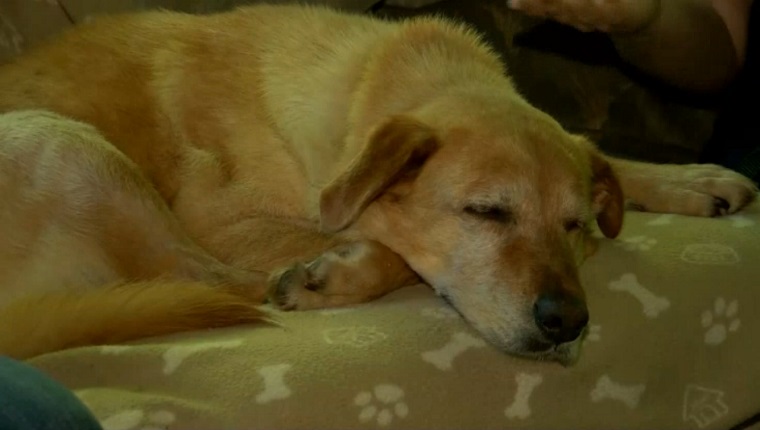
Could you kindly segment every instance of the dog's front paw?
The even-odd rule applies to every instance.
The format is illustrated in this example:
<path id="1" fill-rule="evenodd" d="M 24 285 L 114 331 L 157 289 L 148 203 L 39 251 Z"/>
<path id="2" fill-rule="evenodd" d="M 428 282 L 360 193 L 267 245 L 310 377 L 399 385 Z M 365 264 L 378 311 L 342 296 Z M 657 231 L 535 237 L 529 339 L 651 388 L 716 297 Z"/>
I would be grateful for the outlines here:
<path id="1" fill-rule="evenodd" d="M 306 289 L 312 288 L 310 282 L 310 276 L 306 266 L 300 262 L 273 273 L 269 278 L 268 297 L 269 302 L 274 306 L 285 311 L 298 309 L 298 301 L 300 292 Z"/>
<path id="2" fill-rule="evenodd" d="M 705 164 L 691 164 L 687 165 L 652 165 L 648 177 L 641 177 L 640 182 L 643 186 L 631 199 L 632 207 L 646 211 L 708 217 L 722 216 L 737 212 L 757 197 L 758 189 L 752 181 L 741 174 L 717 165 Z"/>
<path id="3" fill-rule="evenodd" d="M 325 252 L 307 263 L 297 263 L 275 272 L 269 277 L 267 297 L 270 303 L 281 310 L 312 310 L 356 305 L 370 301 L 398 288 L 419 282 L 419 277 L 408 267 L 403 259 L 385 246 L 373 241 L 358 241 L 339 245 Z"/>

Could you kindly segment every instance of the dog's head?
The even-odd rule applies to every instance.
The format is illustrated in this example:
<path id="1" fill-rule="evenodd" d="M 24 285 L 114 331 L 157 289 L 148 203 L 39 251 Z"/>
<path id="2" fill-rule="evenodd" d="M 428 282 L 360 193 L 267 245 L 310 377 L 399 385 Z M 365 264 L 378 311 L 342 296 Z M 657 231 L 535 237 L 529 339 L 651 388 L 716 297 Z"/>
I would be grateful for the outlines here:
<path id="1" fill-rule="evenodd" d="M 476 100 L 443 99 L 408 116 L 392 118 L 374 130 L 364 151 L 344 174 L 323 191 L 321 203 L 323 227 L 334 231 L 352 225 L 395 251 L 489 341 L 507 351 L 518 355 L 570 362 L 589 316 L 576 268 L 587 254 L 590 224 L 595 221 L 606 236 L 615 237 L 622 226 L 623 204 L 620 188 L 608 163 L 586 139 L 566 133 L 554 120 L 518 99 L 507 102 L 484 96 Z"/>

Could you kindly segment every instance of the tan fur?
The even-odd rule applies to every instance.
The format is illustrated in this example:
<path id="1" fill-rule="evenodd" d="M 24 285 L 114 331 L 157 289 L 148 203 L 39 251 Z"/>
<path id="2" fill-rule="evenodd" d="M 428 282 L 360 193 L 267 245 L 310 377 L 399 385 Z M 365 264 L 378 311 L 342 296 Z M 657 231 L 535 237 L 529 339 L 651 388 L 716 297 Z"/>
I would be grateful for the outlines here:
<path id="1" fill-rule="evenodd" d="M 120 343 L 145 337 L 258 322 L 264 317 L 251 301 L 222 289 L 211 289 L 208 285 L 186 282 L 154 281 L 150 282 L 134 283 L 83 292 L 58 292 L 28 296 L 13 302 L 0 310 L 0 350 L 14 358 L 21 359 L 29 358 L 46 352 L 86 345 Z"/>
<path id="2" fill-rule="evenodd" d="M 588 224 L 596 219 L 603 233 L 613 238 L 621 230 L 623 196 L 648 209 L 695 215 L 715 215 L 716 197 L 728 201 L 727 213 L 740 209 L 756 192 L 750 181 L 725 169 L 631 163 L 602 156 L 586 139 L 568 134 L 556 121 L 529 105 L 514 89 L 499 59 L 468 28 L 433 17 L 395 23 L 301 6 L 255 6 L 206 17 L 163 12 L 97 19 L 0 69 L 0 112 L 22 111 L 0 116 L 0 161 L 6 165 L 0 187 L 18 199 L 3 226 L 13 238 L 0 253 L 0 280 L 16 293 L 101 286 L 121 279 L 142 280 L 160 276 L 229 284 L 255 302 L 267 293 L 263 273 L 270 273 L 267 292 L 273 304 L 289 310 L 360 303 L 421 279 L 450 301 L 483 335 L 503 350 L 523 355 L 563 360 L 572 355 L 566 347 L 547 349 L 532 315 L 535 299 L 547 291 L 561 292 L 585 307 L 576 269 L 588 252 Z M 65 340 L 29 347 L 34 353 L 58 349 L 71 343 Z M 79 338 L 79 344 L 98 343 L 103 338 Z M 76 121 L 32 110 L 50 110 Z M 40 312 L 57 301 L 52 299 L 40 303 Z M 26 318 L 14 317 L 13 324 L 28 325 Z M 119 323 L 109 325 L 118 340 Z M 119 309 L 102 307 L 104 313 L 119 313 Z M 62 156 L 41 158 L 47 150 Z"/>

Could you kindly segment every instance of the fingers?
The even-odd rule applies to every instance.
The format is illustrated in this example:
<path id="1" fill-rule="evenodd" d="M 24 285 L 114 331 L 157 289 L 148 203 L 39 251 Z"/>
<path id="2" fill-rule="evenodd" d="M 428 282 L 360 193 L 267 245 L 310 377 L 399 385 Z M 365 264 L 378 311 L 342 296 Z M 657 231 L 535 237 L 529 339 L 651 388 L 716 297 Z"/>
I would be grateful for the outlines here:
<path id="1" fill-rule="evenodd" d="M 596 30 L 601 31 L 631 31 L 643 27 L 653 19 L 659 9 L 659 0 L 508 0 L 507 3 L 510 8 L 535 16 L 551 19 L 570 25 L 584 31 Z"/>
<path id="2" fill-rule="evenodd" d="M 593 0 L 510 0 L 507 5 L 512 9 L 520 11 L 533 16 L 551 19 L 577 28 L 583 31 L 588 31 L 596 29 L 601 25 L 603 26 L 603 19 L 599 16 L 600 6 Z"/>

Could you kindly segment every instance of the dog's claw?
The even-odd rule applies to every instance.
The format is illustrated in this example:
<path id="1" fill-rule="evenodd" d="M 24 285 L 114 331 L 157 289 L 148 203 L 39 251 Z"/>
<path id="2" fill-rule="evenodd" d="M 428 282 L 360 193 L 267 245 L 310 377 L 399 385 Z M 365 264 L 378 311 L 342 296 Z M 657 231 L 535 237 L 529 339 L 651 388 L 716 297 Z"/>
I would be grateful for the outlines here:
<path id="1" fill-rule="evenodd" d="M 713 212 L 712 216 L 715 217 L 724 216 L 730 213 L 730 203 L 726 200 L 722 198 L 718 197 L 713 197 Z"/>
<path id="2" fill-rule="evenodd" d="M 320 288 L 320 284 L 313 282 L 307 282 L 304 286 L 304 287 L 306 290 L 315 292 L 319 290 Z"/>
<path id="3" fill-rule="evenodd" d="M 305 267 L 301 264 L 296 264 L 273 276 L 270 280 L 270 285 L 268 295 L 270 302 L 278 308 L 285 311 L 296 309 L 296 304 L 292 297 L 294 284 L 303 284 L 307 276 Z"/>

